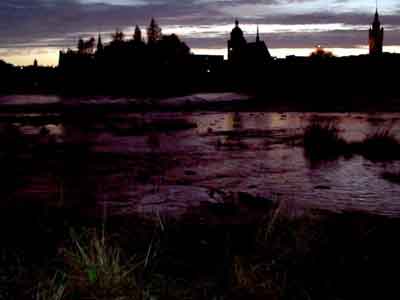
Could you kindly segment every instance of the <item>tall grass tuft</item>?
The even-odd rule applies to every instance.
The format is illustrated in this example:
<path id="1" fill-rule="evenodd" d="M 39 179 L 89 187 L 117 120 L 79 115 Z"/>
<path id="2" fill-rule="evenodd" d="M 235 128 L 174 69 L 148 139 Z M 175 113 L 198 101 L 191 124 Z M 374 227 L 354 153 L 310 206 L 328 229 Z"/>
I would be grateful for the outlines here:
<path id="1" fill-rule="evenodd" d="M 62 273 L 56 273 L 52 279 L 46 282 L 43 282 L 39 283 L 36 294 L 36 296 L 35 300 L 61 300 L 66 299 L 66 287 L 67 289 L 66 275 Z"/>
<path id="2" fill-rule="evenodd" d="M 400 171 L 386 171 L 381 174 L 382 178 L 388 181 L 396 184 L 400 184 Z"/>
<path id="3" fill-rule="evenodd" d="M 322 123 L 314 121 L 307 126 L 304 131 L 303 142 L 306 157 L 312 160 L 324 160 L 335 159 L 342 154 L 344 154 L 346 149 L 347 143 L 340 137 L 339 130 L 336 124 L 332 122 L 326 122 Z"/>
<path id="4" fill-rule="evenodd" d="M 73 250 L 66 251 L 66 260 L 69 268 L 70 282 L 70 288 L 76 299 L 120 299 L 118 300 L 128 299 L 133 300 L 142 298 L 142 291 L 138 284 L 135 272 L 141 264 L 135 257 L 129 260 L 123 260 L 122 252 L 120 248 L 108 244 L 104 236 L 100 236 L 95 232 L 88 232 L 85 237 L 78 237 L 76 233 L 72 231 Z"/>
<path id="5" fill-rule="evenodd" d="M 300 212 L 294 211 L 293 203 L 289 201 L 280 201 L 278 206 L 259 224 L 257 238 L 257 254 L 252 256 L 237 256 L 233 262 L 234 282 L 234 286 L 235 294 L 241 293 L 241 298 L 252 298 L 258 295 L 262 295 L 264 299 L 296 299 L 290 297 L 293 295 L 308 294 L 307 287 L 297 283 L 295 278 L 296 274 L 302 267 L 300 262 L 311 253 L 311 244 L 313 240 L 318 240 L 318 233 L 313 229 L 314 225 L 313 215 L 301 215 Z M 299 299 L 304 299 L 304 297 L 299 297 Z"/>
<path id="6" fill-rule="evenodd" d="M 369 159 L 374 160 L 391 160 L 400 158 L 400 144 L 394 135 L 392 131 L 388 128 L 380 128 L 382 129 L 377 129 L 374 133 L 367 135 L 360 145 L 360 151 L 362 155 Z"/>

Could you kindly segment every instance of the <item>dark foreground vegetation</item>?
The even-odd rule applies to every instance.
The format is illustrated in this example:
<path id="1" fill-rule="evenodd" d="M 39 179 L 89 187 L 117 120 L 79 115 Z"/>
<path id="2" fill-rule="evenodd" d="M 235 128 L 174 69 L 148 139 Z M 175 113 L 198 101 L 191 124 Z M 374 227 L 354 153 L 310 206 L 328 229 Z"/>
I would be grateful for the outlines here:
<path id="1" fill-rule="evenodd" d="M 395 170 L 396 171 L 386 171 L 382 173 L 382 178 L 383 178 L 393 183 L 400 184 L 400 172 Z"/>
<path id="2" fill-rule="evenodd" d="M 43 207 L 37 204 L 23 205 L 2 202 L 1 216 L 0 279 L 0 299 L 188 299 L 385 299 L 397 292 L 397 279 L 396 272 L 400 266 L 400 243 L 396 237 L 400 226 L 399 220 L 353 212 L 338 214 L 319 211 L 296 213 L 287 202 L 264 210 L 264 218 L 255 220 L 251 223 L 209 224 L 193 223 L 190 219 L 168 220 L 160 216 L 153 221 L 131 216 L 88 218 L 66 209 Z"/>

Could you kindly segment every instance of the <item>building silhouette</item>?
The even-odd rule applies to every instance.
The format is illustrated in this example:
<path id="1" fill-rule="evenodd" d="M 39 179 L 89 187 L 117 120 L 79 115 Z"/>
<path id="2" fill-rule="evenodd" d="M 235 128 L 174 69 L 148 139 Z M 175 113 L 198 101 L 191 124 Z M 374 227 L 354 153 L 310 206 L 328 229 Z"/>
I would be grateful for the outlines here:
<path id="1" fill-rule="evenodd" d="M 261 63 L 266 62 L 271 59 L 271 56 L 265 42 L 260 39 L 259 28 L 257 27 L 256 41 L 248 43 L 245 38 L 242 30 L 239 26 L 239 22 L 237 19 L 235 22 L 235 26 L 231 32 L 230 36 L 230 40 L 228 40 L 228 61 L 232 64 L 236 64 L 240 65 L 252 63 Z"/>
<path id="2" fill-rule="evenodd" d="M 103 45 L 101 36 L 99 33 L 98 38 L 97 45 L 97 49 L 96 53 L 99 54 L 101 54 L 104 50 L 104 45 Z"/>
<path id="3" fill-rule="evenodd" d="M 228 40 L 228 60 L 232 62 L 240 60 L 244 55 L 244 49 L 246 48 L 247 42 L 245 38 L 244 39 L 244 34 L 240 27 L 239 26 L 239 21 L 237 20 L 236 19 L 234 28 L 231 32 L 230 36 L 230 40 Z"/>
<path id="4" fill-rule="evenodd" d="M 369 54 L 372 55 L 378 55 L 383 53 L 383 45 L 384 33 L 384 29 L 380 22 L 379 18 L 378 9 L 376 9 L 376 10 L 373 23 L 369 30 Z"/>

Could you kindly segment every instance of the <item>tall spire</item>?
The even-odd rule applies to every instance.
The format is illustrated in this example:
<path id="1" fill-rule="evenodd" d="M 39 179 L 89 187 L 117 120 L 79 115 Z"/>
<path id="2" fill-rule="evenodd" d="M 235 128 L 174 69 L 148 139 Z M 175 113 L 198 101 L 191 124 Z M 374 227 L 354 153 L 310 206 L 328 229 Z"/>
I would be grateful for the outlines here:
<path id="1" fill-rule="evenodd" d="M 378 0 L 376 0 L 376 10 L 373 23 L 373 27 L 375 27 L 379 29 L 380 25 L 379 15 L 378 10 Z"/>
<path id="2" fill-rule="evenodd" d="M 102 42 L 101 34 L 99 32 L 98 36 L 97 49 L 98 52 L 101 52 L 103 49 L 104 48 Z"/>
<path id="3" fill-rule="evenodd" d="M 238 19 L 235 19 L 235 26 L 238 27 L 239 26 L 239 22 Z"/>
<path id="4" fill-rule="evenodd" d="M 375 20 L 373 21 L 378 22 L 379 22 L 379 18 L 378 7 L 378 0 L 376 0 L 376 7 L 375 16 Z"/>
<path id="5" fill-rule="evenodd" d="M 140 27 L 137 25 L 136 25 L 134 33 L 134 41 L 138 43 L 138 42 L 142 42 L 142 35 Z"/>
<path id="6" fill-rule="evenodd" d="M 382 54 L 383 52 L 384 29 L 381 25 L 379 17 L 378 8 L 378 0 L 376 0 L 376 9 L 374 19 L 372 25 L 369 30 L 369 42 L 370 54 Z"/>
<path id="7" fill-rule="evenodd" d="M 257 26 L 256 42 L 259 43 L 260 42 L 259 27 L 258 23 Z"/>

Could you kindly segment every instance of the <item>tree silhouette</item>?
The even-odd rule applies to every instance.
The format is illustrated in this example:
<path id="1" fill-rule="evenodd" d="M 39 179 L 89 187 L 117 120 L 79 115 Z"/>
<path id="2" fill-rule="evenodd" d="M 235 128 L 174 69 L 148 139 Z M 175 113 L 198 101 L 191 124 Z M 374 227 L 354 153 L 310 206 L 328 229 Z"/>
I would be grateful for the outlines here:
<path id="1" fill-rule="evenodd" d="M 167 35 L 163 36 L 159 44 L 160 50 L 162 54 L 163 57 L 168 60 L 178 60 L 185 59 L 189 54 L 190 56 L 190 48 L 183 42 L 182 42 L 176 34 L 170 34 L 172 35 Z"/>
<path id="2" fill-rule="evenodd" d="M 134 36 L 133 38 L 136 43 L 142 42 L 142 35 L 140 27 L 137 24 L 135 28 Z"/>
<path id="3" fill-rule="evenodd" d="M 147 30 L 147 34 L 148 44 L 154 44 L 161 40 L 162 35 L 162 31 L 161 29 L 155 21 L 153 17 L 150 24 L 150 25 Z"/>
<path id="4" fill-rule="evenodd" d="M 93 37 L 85 41 L 84 39 L 80 38 L 78 42 L 78 52 L 82 54 L 93 54 L 95 45 L 95 40 Z"/>
<path id="5" fill-rule="evenodd" d="M 77 47 L 79 52 L 82 53 L 84 50 L 84 42 L 82 38 L 79 38 L 78 42 L 78 46 Z"/>
<path id="6" fill-rule="evenodd" d="M 95 45 L 95 39 L 96 38 L 92 37 L 85 43 L 85 49 L 86 53 L 92 54 L 94 53 Z"/>
<path id="7" fill-rule="evenodd" d="M 116 32 L 112 35 L 112 42 L 115 43 L 119 43 L 124 41 L 125 36 L 124 34 L 121 30 L 117 29 L 116 28 Z"/>
<path id="8" fill-rule="evenodd" d="M 310 55 L 310 57 L 315 58 L 329 58 L 334 57 L 334 54 L 330 51 L 326 50 L 320 46 L 318 44 L 315 48 L 315 49 Z"/>

